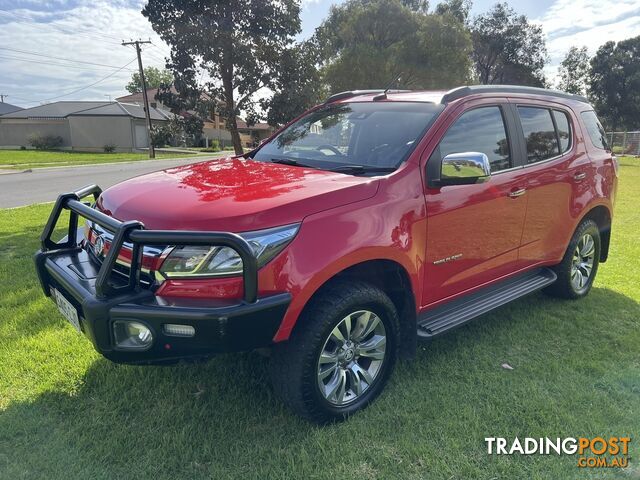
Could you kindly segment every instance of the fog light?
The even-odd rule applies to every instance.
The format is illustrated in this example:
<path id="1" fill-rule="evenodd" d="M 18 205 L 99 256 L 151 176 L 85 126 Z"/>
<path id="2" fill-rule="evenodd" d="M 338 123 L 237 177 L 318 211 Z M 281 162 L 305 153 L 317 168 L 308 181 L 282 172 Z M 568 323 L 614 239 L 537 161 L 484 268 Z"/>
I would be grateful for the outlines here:
<path id="1" fill-rule="evenodd" d="M 189 325 L 173 324 L 165 324 L 163 327 L 165 334 L 173 336 L 186 337 L 193 337 L 195 334 L 195 328 Z"/>
<path id="2" fill-rule="evenodd" d="M 150 329 L 145 325 L 139 322 L 118 320 L 114 322 L 113 327 L 116 346 L 121 349 L 136 349 L 143 350 L 149 348 L 153 341 L 153 336 Z"/>

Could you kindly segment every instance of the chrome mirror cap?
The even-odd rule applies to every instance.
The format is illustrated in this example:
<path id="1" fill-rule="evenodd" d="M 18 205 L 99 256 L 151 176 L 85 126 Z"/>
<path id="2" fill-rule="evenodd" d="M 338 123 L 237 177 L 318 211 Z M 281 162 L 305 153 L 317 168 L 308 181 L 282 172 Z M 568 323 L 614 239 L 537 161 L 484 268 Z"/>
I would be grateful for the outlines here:
<path id="1" fill-rule="evenodd" d="M 489 159 L 486 154 L 478 152 L 465 152 L 461 153 L 455 153 L 447 155 L 442 159 L 441 172 L 441 182 L 446 183 L 473 183 L 482 179 L 485 179 L 491 175 Z"/>

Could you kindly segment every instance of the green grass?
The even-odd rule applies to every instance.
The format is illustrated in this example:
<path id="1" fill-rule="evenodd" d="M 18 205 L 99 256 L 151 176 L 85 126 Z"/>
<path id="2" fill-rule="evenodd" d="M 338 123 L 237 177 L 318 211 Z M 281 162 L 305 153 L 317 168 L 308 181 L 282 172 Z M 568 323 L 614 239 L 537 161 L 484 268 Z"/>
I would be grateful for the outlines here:
<path id="1" fill-rule="evenodd" d="M 11 169 L 26 169 L 50 167 L 86 165 L 106 163 L 126 162 L 144 160 L 149 160 L 147 153 L 98 153 L 58 151 L 16 150 L 4 150 L 0 149 L 0 169 L 4 168 Z M 186 153 L 157 153 L 156 158 L 173 158 L 190 156 L 192 154 Z"/>
<path id="2" fill-rule="evenodd" d="M 206 363 L 160 367 L 120 366 L 105 360 L 60 317 L 52 303 L 41 295 L 30 259 L 50 206 L 44 205 L 0 211 L 0 479 L 228 478 L 306 478 L 521 479 L 638 478 L 640 418 L 640 254 L 640 161 L 625 159 L 622 166 L 610 258 L 600 269 L 595 287 L 587 298 L 578 302 L 563 301 L 536 294 L 505 307 L 430 344 L 421 346 L 414 362 L 399 365 L 386 391 L 372 407 L 341 424 L 320 428 L 294 417 L 274 399 L 267 377 L 267 360 L 256 354 L 222 355 Z M 575 456 L 488 456 L 483 438 L 488 436 L 553 437 L 631 435 L 631 467 L 624 471 L 578 470 Z M 505 361 L 515 370 L 500 368 Z"/>

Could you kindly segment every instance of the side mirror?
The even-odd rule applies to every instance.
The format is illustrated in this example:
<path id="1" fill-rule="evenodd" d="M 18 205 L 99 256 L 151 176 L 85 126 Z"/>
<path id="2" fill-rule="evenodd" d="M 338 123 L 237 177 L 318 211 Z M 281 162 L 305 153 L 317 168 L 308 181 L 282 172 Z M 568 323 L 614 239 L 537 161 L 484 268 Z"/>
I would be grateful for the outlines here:
<path id="1" fill-rule="evenodd" d="M 489 159 L 486 154 L 477 152 L 466 152 L 462 153 L 456 153 L 447 155 L 442 159 L 439 185 L 456 185 L 473 184 L 485 180 L 491 175 Z"/>

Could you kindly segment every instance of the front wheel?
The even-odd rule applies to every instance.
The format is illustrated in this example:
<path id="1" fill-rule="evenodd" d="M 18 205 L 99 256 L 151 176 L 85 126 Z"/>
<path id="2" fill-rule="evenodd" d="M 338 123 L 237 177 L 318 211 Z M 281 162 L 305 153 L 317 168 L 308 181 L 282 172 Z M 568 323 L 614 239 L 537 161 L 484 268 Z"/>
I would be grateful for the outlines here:
<path id="1" fill-rule="evenodd" d="M 554 267 L 558 280 L 544 290 L 548 293 L 563 298 L 576 299 L 586 296 L 592 287 L 598 269 L 601 244 L 599 230 L 597 224 L 592 220 L 586 219 L 578 226 L 571 240 L 561 263 Z"/>
<path id="2" fill-rule="evenodd" d="M 368 405 L 380 394 L 392 371 L 397 357 L 398 341 L 398 316 L 394 305 L 385 293 L 372 285 L 356 281 L 336 283 L 312 300 L 299 320 L 300 324 L 288 341 L 275 347 L 271 360 L 271 376 L 275 391 L 282 400 L 297 413 L 306 418 L 319 423 L 343 419 Z"/>

